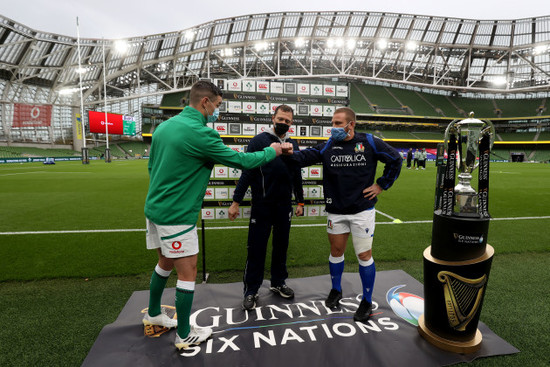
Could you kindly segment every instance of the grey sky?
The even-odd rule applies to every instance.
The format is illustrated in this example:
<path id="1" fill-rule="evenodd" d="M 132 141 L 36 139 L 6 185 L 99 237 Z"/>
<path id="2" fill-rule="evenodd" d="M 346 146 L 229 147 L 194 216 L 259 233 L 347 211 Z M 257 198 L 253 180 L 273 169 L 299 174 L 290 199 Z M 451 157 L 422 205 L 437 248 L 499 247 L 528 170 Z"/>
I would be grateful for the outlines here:
<path id="1" fill-rule="evenodd" d="M 280 0 L 275 1 L 227 0 L 190 1 L 180 0 L 133 0 L 101 0 L 89 1 L 59 0 L 50 1 L 42 0 L 11 1 L 0 12 L 3 15 L 36 30 L 72 36 L 76 36 L 76 16 L 80 19 L 80 37 L 91 38 L 120 38 L 168 32 L 184 29 L 217 19 L 249 14 L 288 11 L 330 11 L 334 10 L 353 11 L 371 11 L 410 14 L 442 16 L 472 19 L 516 19 L 545 16 L 550 16 L 550 0 L 524 0 L 513 2 L 502 0 L 438 0 L 395 0 L 387 1 L 349 0 L 343 2 L 323 0 L 310 1 Z"/>

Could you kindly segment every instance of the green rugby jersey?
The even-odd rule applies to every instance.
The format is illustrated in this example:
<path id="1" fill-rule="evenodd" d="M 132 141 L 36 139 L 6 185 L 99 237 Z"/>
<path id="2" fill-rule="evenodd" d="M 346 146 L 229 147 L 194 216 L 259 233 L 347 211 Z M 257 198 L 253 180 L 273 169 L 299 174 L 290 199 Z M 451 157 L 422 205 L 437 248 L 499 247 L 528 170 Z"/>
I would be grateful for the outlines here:
<path id="1" fill-rule="evenodd" d="M 215 163 L 242 169 L 252 169 L 272 161 L 276 156 L 275 149 L 268 147 L 255 153 L 239 153 L 224 145 L 218 133 L 212 129 L 206 126 L 206 118 L 196 109 L 188 106 L 178 115 L 173 117 L 159 125 L 155 130 L 153 134 L 148 167 L 150 178 L 149 187 L 144 210 L 146 217 L 155 223 L 161 225 L 191 225 L 196 224 L 212 169 Z"/>

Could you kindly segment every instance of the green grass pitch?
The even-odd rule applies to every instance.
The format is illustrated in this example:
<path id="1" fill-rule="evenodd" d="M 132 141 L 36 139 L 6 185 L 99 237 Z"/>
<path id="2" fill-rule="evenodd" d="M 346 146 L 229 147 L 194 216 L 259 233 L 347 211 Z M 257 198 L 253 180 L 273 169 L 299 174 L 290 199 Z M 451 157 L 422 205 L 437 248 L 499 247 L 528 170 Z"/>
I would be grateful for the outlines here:
<path id="1" fill-rule="evenodd" d="M 0 165 L 0 308 L 5 322 L 0 331 L 0 365 L 74 366 L 82 362 L 102 327 L 114 320 L 133 291 L 147 289 L 150 274 L 156 261 L 156 253 L 145 250 L 143 206 L 148 186 L 147 160 L 124 161 L 108 163 L 93 161 L 88 166 L 77 162 L 63 162 L 51 167 L 33 163 Z M 492 163 L 490 181 L 490 212 L 495 220 L 491 222 L 488 240 L 496 252 L 481 319 L 499 335 L 522 351 L 516 355 L 474 361 L 473 366 L 542 366 L 548 363 L 546 349 L 550 344 L 549 291 L 550 273 L 550 164 Z M 404 169 L 393 187 L 381 195 L 376 210 L 404 222 L 396 225 L 386 216 L 378 213 L 373 252 L 378 270 L 403 269 L 422 282 L 422 251 L 430 244 L 436 168 L 430 163 L 425 171 Z M 240 282 L 246 255 L 246 229 L 218 227 L 247 226 L 247 220 L 213 220 L 206 222 L 206 269 L 210 275 L 209 282 Z M 290 277 L 303 277 L 327 273 L 328 244 L 324 227 L 308 225 L 324 223 L 324 218 L 294 218 L 288 257 Z M 346 271 L 357 271 L 352 246 L 347 246 Z M 168 287 L 175 286 L 175 279 L 172 275 Z M 20 232 L 47 232 L 21 234 Z"/>

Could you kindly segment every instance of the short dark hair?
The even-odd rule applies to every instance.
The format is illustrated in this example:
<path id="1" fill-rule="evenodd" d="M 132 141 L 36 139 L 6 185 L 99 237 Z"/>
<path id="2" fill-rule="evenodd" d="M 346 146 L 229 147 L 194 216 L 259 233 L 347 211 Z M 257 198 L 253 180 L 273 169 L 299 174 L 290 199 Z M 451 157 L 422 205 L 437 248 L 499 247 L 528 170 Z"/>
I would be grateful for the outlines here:
<path id="1" fill-rule="evenodd" d="M 218 96 L 223 96 L 223 91 L 214 84 L 208 81 L 204 80 L 200 80 L 194 84 L 191 89 L 189 99 L 190 105 L 195 106 L 199 103 L 202 98 L 207 97 L 213 99 Z"/>
<path id="2" fill-rule="evenodd" d="M 294 111 L 293 111 L 292 107 L 288 106 L 289 105 L 282 104 L 277 107 L 274 112 L 274 115 L 276 115 L 279 110 L 283 112 L 289 112 L 293 115 L 292 116 L 294 115 Z"/>
<path id="3" fill-rule="evenodd" d="M 344 113 L 350 122 L 351 121 L 356 121 L 356 115 L 354 111 L 350 108 L 346 107 L 340 107 L 335 110 L 334 114 L 340 113 Z"/>

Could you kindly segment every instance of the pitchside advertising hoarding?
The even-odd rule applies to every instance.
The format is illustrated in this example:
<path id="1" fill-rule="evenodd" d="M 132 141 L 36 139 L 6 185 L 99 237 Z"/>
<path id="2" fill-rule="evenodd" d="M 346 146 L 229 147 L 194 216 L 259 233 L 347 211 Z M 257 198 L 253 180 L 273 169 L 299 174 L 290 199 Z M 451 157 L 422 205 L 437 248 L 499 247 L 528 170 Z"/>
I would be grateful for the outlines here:
<path id="1" fill-rule="evenodd" d="M 91 133 L 106 133 L 106 124 L 108 127 L 108 133 L 118 135 L 135 135 L 135 121 L 132 116 L 117 114 L 93 111 L 89 111 L 89 125 Z M 105 121 L 105 120 L 107 120 L 107 125 Z"/>

